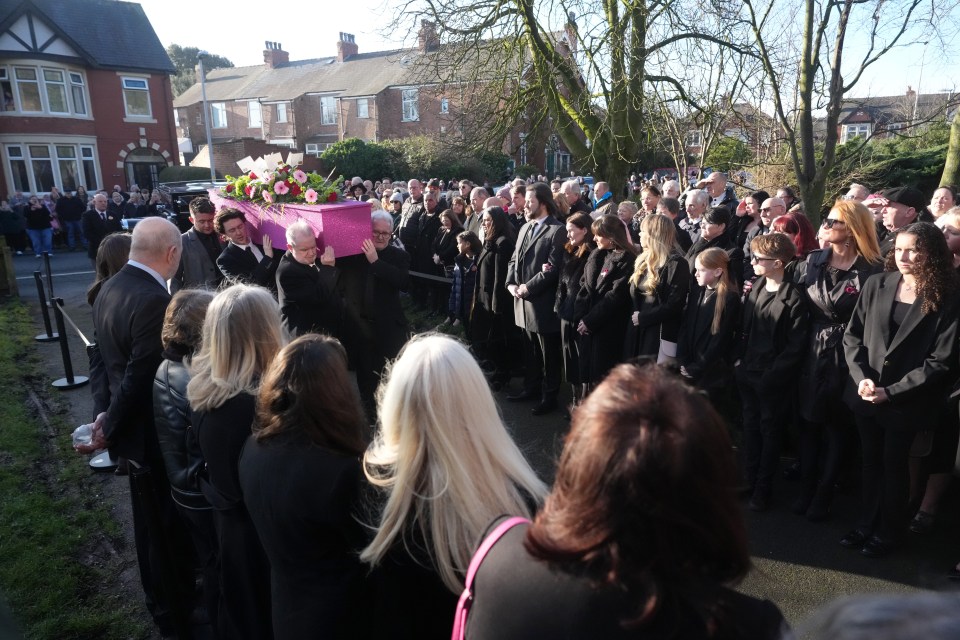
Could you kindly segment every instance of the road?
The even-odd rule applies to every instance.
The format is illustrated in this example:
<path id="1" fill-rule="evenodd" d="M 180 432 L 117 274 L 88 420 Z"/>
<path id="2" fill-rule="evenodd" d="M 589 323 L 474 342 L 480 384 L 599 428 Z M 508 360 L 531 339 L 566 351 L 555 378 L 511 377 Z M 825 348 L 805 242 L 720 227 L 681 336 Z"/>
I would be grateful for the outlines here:
<path id="1" fill-rule="evenodd" d="M 898 554 L 879 560 L 861 557 L 858 552 L 842 548 L 836 541 L 854 525 L 859 504 L 857 488 L 852 486 L 838 496 L 832 519 L 815 525 L 790 512 L 788 507 L 798 492 L 798 485 L 781 481 L 776 488 L 775 503 L 770 511 L 760 515 L 745 510 L 755 568 L 741 586 L 741 590 L 752 595 L 769 599 L 778 605 L 792 624 L 797 624 L 820 605 L 842 595 L 870 592 L 909 592 L 918 589 L 946 590 L 953 586 L 945 577 L 947 569 L 960 558 L 960 491 L 955 490 L 948 495 L 935 531 L 923 537 L 911 534 L 910 545 Z M 534 465 L 544 477 L 550 479 L 567 425 L 559 413 L 540 417 L 531 416 L 529 404 L 519 405 L 505 401 L 506 390 L 496 394 L 506 423 Z M 93 338 L 90 309 L 85 300 L 86 290 L 93 281 L 92 266 L 84 253 L 61 253 L 51 258 L 55 294 L 63 299 L 66 311 L 88 337 Z M 14 258 L 21 298 L 33 305 L 39 334 L 42 328 L 33 271 L 41 268 L 41 261 L 32 256 Z M 77 424 L 87 420 L 92 410 L 88 386 L 68 391 L 57 391 L 69 398 Z M 56 344 L 38 344 L 38 349 L 47 362 L 51 381 L 64 376 L 63 367 Z M 72 356 L 78 374 L 87 375 L 86 357 L 79 339 L 71 332 L 69 336 Z M 111 477 L 105 481 L 126 484 L 126 479 Z"/>

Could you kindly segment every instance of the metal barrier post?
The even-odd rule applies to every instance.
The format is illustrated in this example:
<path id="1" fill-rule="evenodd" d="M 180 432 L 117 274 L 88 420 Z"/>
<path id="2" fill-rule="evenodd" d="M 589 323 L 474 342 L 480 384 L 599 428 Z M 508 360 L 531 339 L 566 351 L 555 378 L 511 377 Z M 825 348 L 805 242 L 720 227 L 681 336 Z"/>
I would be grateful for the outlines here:
<path id="1" fill-rule="evenodd" d="M 36 335 L 35 340 L 41 342 L 50 342 L 58 340 L 58 334 L 53 332 L 50 320 L 47 299 L 45 293 L 40 271 L 34 271 L 34 276 L 37 288 L 38 296 L 43 320 L 46 332 L 46 334 Z"/>
<path id="2" fill-rule="evenodd" d="M 59 340 L 65 372 L 65 377 L 54 381 L 51 385 L 59 389 L 71 389 L 88 384 L 89 378 L 82 376 L 74 376 L 66 331 L 65 332 L 64 318 L 62 310 L 63 300 L 59 298 L 54 298 L 53 305 L 57 328 L 60 338 Z"/>
<path id="3" fill-rule="evenodd" d="M 47 281 L 48 297 L 49 300 L 53 301 L 55 297 L 53 283 L 52 272 L 50 260 L 50 255 L 47 251 L 42 253 L 45 266 L 45 272 Z"/>

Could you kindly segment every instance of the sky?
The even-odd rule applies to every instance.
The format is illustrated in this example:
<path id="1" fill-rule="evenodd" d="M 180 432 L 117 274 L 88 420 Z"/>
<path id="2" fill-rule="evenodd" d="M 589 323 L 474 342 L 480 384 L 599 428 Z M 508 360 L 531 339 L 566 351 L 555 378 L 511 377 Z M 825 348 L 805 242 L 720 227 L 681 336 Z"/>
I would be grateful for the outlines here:
<path id="1" fill-rule="evenodd" d="M 397 0 L 351 0 L 345 3 L 323 0 L 315 4 L 279 3 L 276 18 L 270 18 L 269 9 L 273 4 L 226 3 L 219 0 L 140 0 L 144 9 L 163 45 L 195 46 L 228 58 L 237 66 L 259 65 L 263 62 L 262 54 L 265 41 L 279 42 L 292 60 L 334 56 L 340 32 L 352 33 L 361 53 L 411 46 L 416 42 L 417 25 L 411 21 L 407 27 L 385 34 L 380 29 L 389 23 L 396 11 Z M 960 69 L 956 66 L 957 56 L 947 54 L 931 42 L 927 45 L 919 43 L 895 51 L 868 70 L 849 97 L 905 94 L 909 85 L 925 93 L 960 90 Z M 317 7 L 317 12 L 306 9 L 301 19 L 294 12 L 298 6 Z M 335 8 L 341 12 L 342 18 L 336 18 Z"/>

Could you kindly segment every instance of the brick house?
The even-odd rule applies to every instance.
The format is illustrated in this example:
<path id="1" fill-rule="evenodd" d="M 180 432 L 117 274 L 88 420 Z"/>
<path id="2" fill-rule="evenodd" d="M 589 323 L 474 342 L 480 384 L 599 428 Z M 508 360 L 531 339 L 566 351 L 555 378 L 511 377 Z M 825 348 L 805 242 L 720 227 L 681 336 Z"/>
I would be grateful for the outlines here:
<path id="1" fill-rule="evenodd" d="M 903 95 L 845 99 L 838 122 L 839 143 L 846 143 L 857 137 L 888 138 L 900 131 L 937 122 L 950 124 L 960 100 L 960 94 L 950 93 L 918 94 L 909 86 Z"/>
<path id="2" fill-rule="evenodd" d="M 336 56 L 291 62 L 279 43 L 266 42 L 263 65 L 210 70 L 206 75 L 206 91 L 209 107 L 215 166 L 221 174 L 235 169 L 235 162 L 248 154 L 255 157 L 265 151 L 287 148 L 317 157 L 331 144 L 351 137 L 371 142 L 421 135 L 460 138 L 468 131 L 468 115 L 474 93 L 463 84 L 434 82 L 424 76 L 425 61 L 436 55 L 439 45 L 432 23 L 423 21 L 417 48 L 361 53 L 352 34 L 340 33 Z M 199 81 L 174 100 L 179 146 L 201 152 L 195 164 L 207 167 L 205 130 L 202 114 L 201 87 Z M 526 145 L 524 132 L 516 132 L 503 142 L 503 151 L 513 156 L 515 163 L 569 170 L 570 156 L 556 138 L 538 145 Z M 194 155 L 185 153 L 184 160 L 190 162 Z"/>
<path id="3" fill-rule="evenodd" d="M 176 71 L 139 4 L 107 0 L 8 0 L 0 6 L 0 165 L 0 193 L 46 193 L 53 187 L 74 191 L 80 184 L 90 190 L 134 183 L 152 187 L 160 169 L 177 162 L 177 143 L 173 120 L 170 75 Z M 109 42 L 104 42 L 103 34 L 110 34 Z"/>

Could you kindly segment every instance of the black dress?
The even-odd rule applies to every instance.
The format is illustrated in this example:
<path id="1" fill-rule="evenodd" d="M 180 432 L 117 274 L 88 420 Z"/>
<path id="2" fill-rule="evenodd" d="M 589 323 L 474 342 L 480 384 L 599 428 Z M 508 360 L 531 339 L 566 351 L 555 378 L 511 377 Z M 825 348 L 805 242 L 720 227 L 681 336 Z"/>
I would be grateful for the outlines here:
<path id="1" fill-rule="evenodd" d="M 561 339 L 564 368 L 566 381 L 571 384 L 581 384 L 585 381 L 581 378 L 580 367 L 580 348 L 579 335 L 576 330 L 577 323 L 574 319 L 574 308 L 583 273 L 592 245 L 588 245 L 585 252 L 581 255 L 567 254 L 558 281 L 557 296 L 554 308 L 560 320 L 561 326 Z"/>
<path id="2" fill-rule="evenodd" d="M 716 290 L 701 287 L 694 282 L 691 287 L 680 328 L 677 356 L 678 364 L 685 368 L 693 383 L 705 390 L 721 389 L 726 387 L 732 375 L 732 355 L 736 342 L 741 303 L 738 293 L 732 289 L 727 291 L 718 331 L 714 335 L 712 329 L 718 294 Z"/>
<path id="3" fill-rule="evenodd" d="M 639 323 L 635 326 L 628 316 L 624 356 L 629 359 L 638 356 L 658 356 L 661 339 L 673 342 L 678 340 L 679 327 L 690 284 L 690 270 L 686 261 L 678 253 L 670 256 L 665 264 L 659 270 L 659 281 L 653 293 L 649 295 L 643 293 L 640 286 L 630 283 L 629 292 L 632 303 L 632 311 L 639 312 Z M 640 283 L 641 287 L 649 274 Z"/>
<path id="4" fill-rule="evenodd" d="M 497 382 L 505 383 L 508 376 L 510 361 L 507 344 L 512 341 L 510 336 L 516 331 L 514 322 L 512 297 L 506 288 L 506 282 L 508 263 L 513 253 L 515 244 L 508 236 L 500 236 L 485 242 L 477 261 L 476 294 L 471 321 L 471 337 L 474 348 L 479 359 L 487 359 L 494 368 Z"/>
<path id="5" fill-rule="evenodd" d="M 587 259 L 575 305 L 574 319 L 577 324 L 582 320 L 589 330 L 588 334 L 580 335 L 580 365 L 582 381 L 589 383 L 598 383 L 617 364 L 622 361 L 620 347 L 624 342 L 630 317 L 630 289 L 629 278 L 633 271 L 634 256 L 628 252 L 598 249 L 592 251 Z"/>
<path id="6" fill-rule="evenodd" d="M 534 558 L 525 549 L 522 541 L 529 525 L 518 525 L 509 530 L 491 549 L 481 565 L 473 584 L 473 602 L 468 617 L 465 637 L 469 640 L 526 640 L 534 638 L 562 638 L 566 640 L 627 639 L 664 640 L 668 639 L 703 640 L 718 638 L 733 640 L 774 640 L 782 637 L 788 627 L 778 608 L 771 602 L 750 597 L 707 581 L 696 586 L 701 604 L 706 599 L 706 607 L 695 607 L 693 602 L 680 599 L 663 598 L 661 610 L 650 623 L 639 629 L 622 627 L 621 620 L 637 617 L 636 602 L 627 591 L 592 584 L 588 578 L 571 573 Z M 701 611 L 709 611 L 718 629 L 711 633 Z"/>

